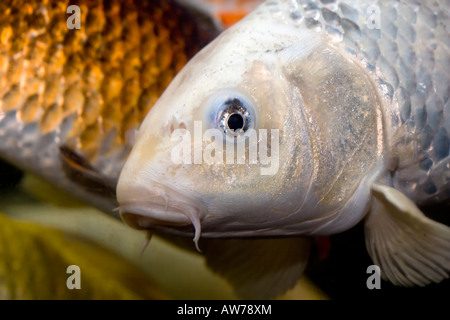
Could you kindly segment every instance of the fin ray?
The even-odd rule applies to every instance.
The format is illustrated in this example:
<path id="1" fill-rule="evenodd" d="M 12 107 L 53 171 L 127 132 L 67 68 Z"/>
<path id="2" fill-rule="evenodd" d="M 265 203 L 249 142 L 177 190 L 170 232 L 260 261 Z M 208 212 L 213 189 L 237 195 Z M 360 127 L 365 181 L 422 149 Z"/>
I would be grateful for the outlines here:
<path id="1" fill-rule="evenodd" d="M 398 190 L 388 186 L 376 184 L 372 186 L 373 202 L 372 208 L 365 222 L 366 245 L 369 253 L 375 263 L 379 265 L 383 276 L 396 285 L 409 287 L 415 285 L 423 286 L 433 282 L 439 282 L 449 277 L 450 273 L 450 227 L 434 221 L 426 217 L 414 203 Z"/>

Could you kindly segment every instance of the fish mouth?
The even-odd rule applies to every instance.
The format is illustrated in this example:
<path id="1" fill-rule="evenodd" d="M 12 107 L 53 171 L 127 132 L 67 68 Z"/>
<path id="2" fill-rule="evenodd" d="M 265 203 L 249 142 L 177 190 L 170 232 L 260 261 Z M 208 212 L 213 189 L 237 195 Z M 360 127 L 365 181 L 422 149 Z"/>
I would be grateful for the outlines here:
<path id="1" fill-rule="evenodd" d="M 198 243 L 201 233 L 201 221 L 204 217 L 206 211 L 204 206 L 197 200 L 177 191 L 170 187 L 157 183 L 150 183 L 145 186 L 141 185 L 135 185 L 118 188 L 117 196 L 120 207 L 120 214 L 123 221 L 130 226 L 136 229 L 157 230 L 185 230 L 187 226 L 194 226 L 194 242 L 198 249 Z"/>
<path id="2" fill-rule="evenodd" d="M 136 229 L 152 229 L 160 225 L 169 226 L 173 225 L 176 226 L 183 226 L 191 224 L 191 222 L 183 212 L 175 208 L 170 208 L 161 204 L 142 201 L 141 202 L 125 204 L 121 205 L 120 208 L 121 217 L 127 224 Z"/>

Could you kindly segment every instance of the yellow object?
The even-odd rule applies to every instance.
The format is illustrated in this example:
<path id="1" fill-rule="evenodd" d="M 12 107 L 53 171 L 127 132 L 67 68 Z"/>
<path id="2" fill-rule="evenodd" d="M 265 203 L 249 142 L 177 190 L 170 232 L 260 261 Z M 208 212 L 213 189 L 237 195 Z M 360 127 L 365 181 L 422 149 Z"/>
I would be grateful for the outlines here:
<path id="1" fill-rule="evenodd" d="M 0 299 L 161 299 L 168 298 L 144 272 L 117 255 L 93 243 L 76 236 L 58 230 L 23 222 L 17 221 L 0 214 Z M 72 265 L 77 265 L 80 269 L 79 277 L 81 289 L 68 289 L 67 281 L 74 273 L 67 273 L 67 268 Z"/>

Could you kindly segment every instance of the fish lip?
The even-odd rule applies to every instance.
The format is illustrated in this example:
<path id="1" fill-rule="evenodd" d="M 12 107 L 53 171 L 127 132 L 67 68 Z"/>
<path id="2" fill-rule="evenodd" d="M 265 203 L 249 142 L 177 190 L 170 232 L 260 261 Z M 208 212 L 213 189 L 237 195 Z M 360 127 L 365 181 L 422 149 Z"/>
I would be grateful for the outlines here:
<path id="1" fill-rule="evenodd" d="M 196 222 L 198 228 L 206 213 L 206 209 L 201 202 L 165 184 L 154 181 L 150 181 L 145 184 L 141 183 L 135 183 L 118 193 L 118 199 L 120 207 L 120 215 L 123 221 L 132 227 L 138 229 L 157 229 L 161 227 L 168 228 L 166 227 L 174 228 L 190 226 Z"/>
<path id="2" fill-rule="evenodd" d="M 122 219 L 129 225 L 137 229 L 152 229 L 161 226 L 182 226 L 191 225 L 191 222 L 187 216 L 180 209 L 172 207 L 167 207 L 167 211 L 164 204 L 143 201 L 138 202 L 128 203 L 120 205 L 120 214 Z"/>

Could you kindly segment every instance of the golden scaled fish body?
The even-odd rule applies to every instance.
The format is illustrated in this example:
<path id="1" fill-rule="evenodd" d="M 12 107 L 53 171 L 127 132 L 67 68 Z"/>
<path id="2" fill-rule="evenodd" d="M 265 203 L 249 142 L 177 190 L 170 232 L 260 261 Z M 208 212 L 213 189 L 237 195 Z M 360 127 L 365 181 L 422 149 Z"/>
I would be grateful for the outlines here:
<path id="1" fill-rule="evenodd" d="M 115 205 L 115 186 L 118 175 L 132 143 L 133 135 L 144 117 L 175 75 L 192 55 L 200 49 L 213 36 L 204 29 L 177 2 L 164 0 L 146 1 L 135 0 L 99 1 L 82 0 L 75 2 L 60 0 L 41 1 L 0 1 L 0 156 L 25 170 L 32 171 L 103 209 L 109 212 Z M 87 190 L 74 185 L 88 179 Z"/>

